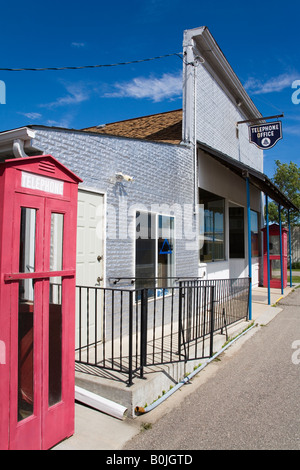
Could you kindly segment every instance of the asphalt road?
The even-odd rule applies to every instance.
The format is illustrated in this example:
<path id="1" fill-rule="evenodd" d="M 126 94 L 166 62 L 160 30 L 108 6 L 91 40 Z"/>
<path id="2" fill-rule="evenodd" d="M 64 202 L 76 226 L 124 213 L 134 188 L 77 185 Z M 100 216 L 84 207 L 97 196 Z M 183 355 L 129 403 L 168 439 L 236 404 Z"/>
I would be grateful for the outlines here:
<path id="1" fill-rule="evenodd" d="M 220 356 L 222 360 L 211 364 L 207 379 L 199 383 L 197 387 L 182 400 L 177 401 L 175 405 L 152 424 L 151 428 L 135 436 L 123 449 L 130 450 L 200 450 L 204 449 L 269 450 L 300 450 L 300 403 L 299 399 L 300 381 L 300 287 L 283 300 L 279 305 L 283 310 L 266 326 L 260 327 L 246 338 L 242 346 L 232 346 Z M 144 422 L 149 418 L 144 415 Z M 205 374 L 206 369 L 200 373 Z"/>

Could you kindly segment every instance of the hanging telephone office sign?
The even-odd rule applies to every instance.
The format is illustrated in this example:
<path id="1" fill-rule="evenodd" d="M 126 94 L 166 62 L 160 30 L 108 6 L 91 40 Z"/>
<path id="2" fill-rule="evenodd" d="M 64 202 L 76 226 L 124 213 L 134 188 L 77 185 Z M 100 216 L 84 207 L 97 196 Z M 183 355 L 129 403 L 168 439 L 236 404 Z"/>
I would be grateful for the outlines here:
<path id="1" fill-rule="evenodd" d="M 264 150 L 272 148 L 282 137 L 282 125 L 281 121 L 275 121 L 277 122 L 272 122 L 261 125 L 255 125 L 249 126 L 249 142 L 255 144 L 259 148 Z"/>

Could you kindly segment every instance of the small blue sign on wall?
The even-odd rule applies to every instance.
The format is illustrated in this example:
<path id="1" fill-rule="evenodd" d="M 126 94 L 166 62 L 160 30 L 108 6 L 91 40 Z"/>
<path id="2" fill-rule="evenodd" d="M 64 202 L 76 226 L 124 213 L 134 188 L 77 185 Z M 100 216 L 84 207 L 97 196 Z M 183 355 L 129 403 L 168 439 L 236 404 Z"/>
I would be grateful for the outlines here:
<path id="1" fill-rule="evenodd" d="M 160 251 L 160 254 L 172 254 L 172 252 L 168 239 L 166 238 L 163 243 L 162 247 Z"/>

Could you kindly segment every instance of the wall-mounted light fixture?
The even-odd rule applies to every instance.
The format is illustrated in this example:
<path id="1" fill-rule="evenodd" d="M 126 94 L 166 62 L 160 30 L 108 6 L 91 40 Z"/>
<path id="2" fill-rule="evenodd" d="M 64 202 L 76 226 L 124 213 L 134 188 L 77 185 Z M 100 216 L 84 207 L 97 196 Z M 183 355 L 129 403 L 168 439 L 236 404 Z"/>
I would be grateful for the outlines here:
<path id="1" fill-rule="evenodd" d="M 133 181 L 133 177 L 122 173 L 120 172 L 119 172 L 115 174 L 116 181 L 119 182 L 126 181 L 131 182 Z"/>

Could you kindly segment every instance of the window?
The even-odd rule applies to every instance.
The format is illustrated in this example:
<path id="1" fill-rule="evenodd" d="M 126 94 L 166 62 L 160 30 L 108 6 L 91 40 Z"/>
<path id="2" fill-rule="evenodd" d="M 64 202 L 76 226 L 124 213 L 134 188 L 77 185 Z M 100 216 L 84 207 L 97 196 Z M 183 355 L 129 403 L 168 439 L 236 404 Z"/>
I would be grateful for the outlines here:
<path id="1" fill-rule="evenodd" d="M 57 213 L 51 213 L 51 235 L 50 258 L 50 271 L 59 271 L 63 269 L 63 233 L 64 215 Z"/>
<path id="2" fill-rule="evenodd" d="M 270 259 L 270 278 L 273 279 L 281 279 L 281 264 L 280 259 Z"/>
<path id="3" fill-rule="evenodd" d="M 137 212 L 136 215 L 136 286 L 137 289 L 145 287 L 153 287 L 153 282 L 151 279 L 155 278 L 156 269 L 155 268 L 156 255 L 155 240 L 155 216 L 149 213 Z"/>
<path id="4" fill-rule="evenodd" d="M 158 215 L 158 241 L 157 239 L 158 246 L 158 270 L 157 274 L 159 287 L 167 287 L 172 284 L 166 280 L 174 275 L 174 218 L 166 216 Z"/>
<path id="5" fill-rule="evenodd" d="M 136 289 L 157 287 L 164 288 L 171 285 L 171 281 L 168 281 L 169 278 L 174 276 L 174 217 L 159 215 L 143 212 L 136 212 Z"/>
<path id="6" fill-rule="evenodd" d="M 224 238 L 224 224 L 225 202 L 224 198 L 203 190 L 199 190 L 200 212 L 200 262 L 209 262 L 223 260 L 225 259 Z"/>
<path id="7" fill-rule="evenodd" d="M 244 224 L 244 208 L 242 207 L 232 206 L 234 207 L 229 207 L 229 258 L 245 258 L 245 247 Z"/>
<path id="8" fill-rule="evenodd" d="M 269 239 L 270 255 L 275 255 L 279 256 L 280 254 L 280 240 L 279 235 L 271 235 L 270 234 Z"/>
<path id="9" fill-rule="evenodd" d="M 19 280 L 18 320 L 18 422 L 34 414 L 34 359 L 35 355 L 34 338 L 35 327 L 34 318 L 34 312 L 35 308 L 34 299 L 34 285 L 32 279 Z"/>
<path id="10" fill-rule="evenodd" d="M 63 325 L 62 316 L 62 277 L 51 278 L 51 281 L 56 280 L 54 282 L 50 282 L 49 297 L 49 322 L 48 326 L 49 330 L 48 335 L 49 348 L 48 363 L 49 370 L 48 383 L 48 406 L 50 407 L 61 401 L 62 397 L 62 323 Z"/>
<path id="11" fill-rule="evenodd" d="M 252 257 L 257 257 L 260 255 L 259 242 L 259 226 L 258 213 L 252 210 L 251 211 L 250 215 L 251 219 L 250 218 L 251 226 L 251 239 Z"/>
<path id="12" fill-rule="evenodd" d="M 35 246 L 36 224 L 36 209 L 21 207 L 20 239 L 19 268 L 20 273 L 29 273 L 35 271 Z"/>
<path id="13" fill-rule="evenodd" d="M 31 279 L 24 279 L 19 281 L 18 318 L 18 422 L 32 415 L 34 411 L 34 357 L 35 353 L 34 344 L 34 281 Z M 30 273 L 35 271 L 35 248 L 36 226 L 36 209 L 21 207 L 20 232 L 19 271 L 26 274 Z"/>

